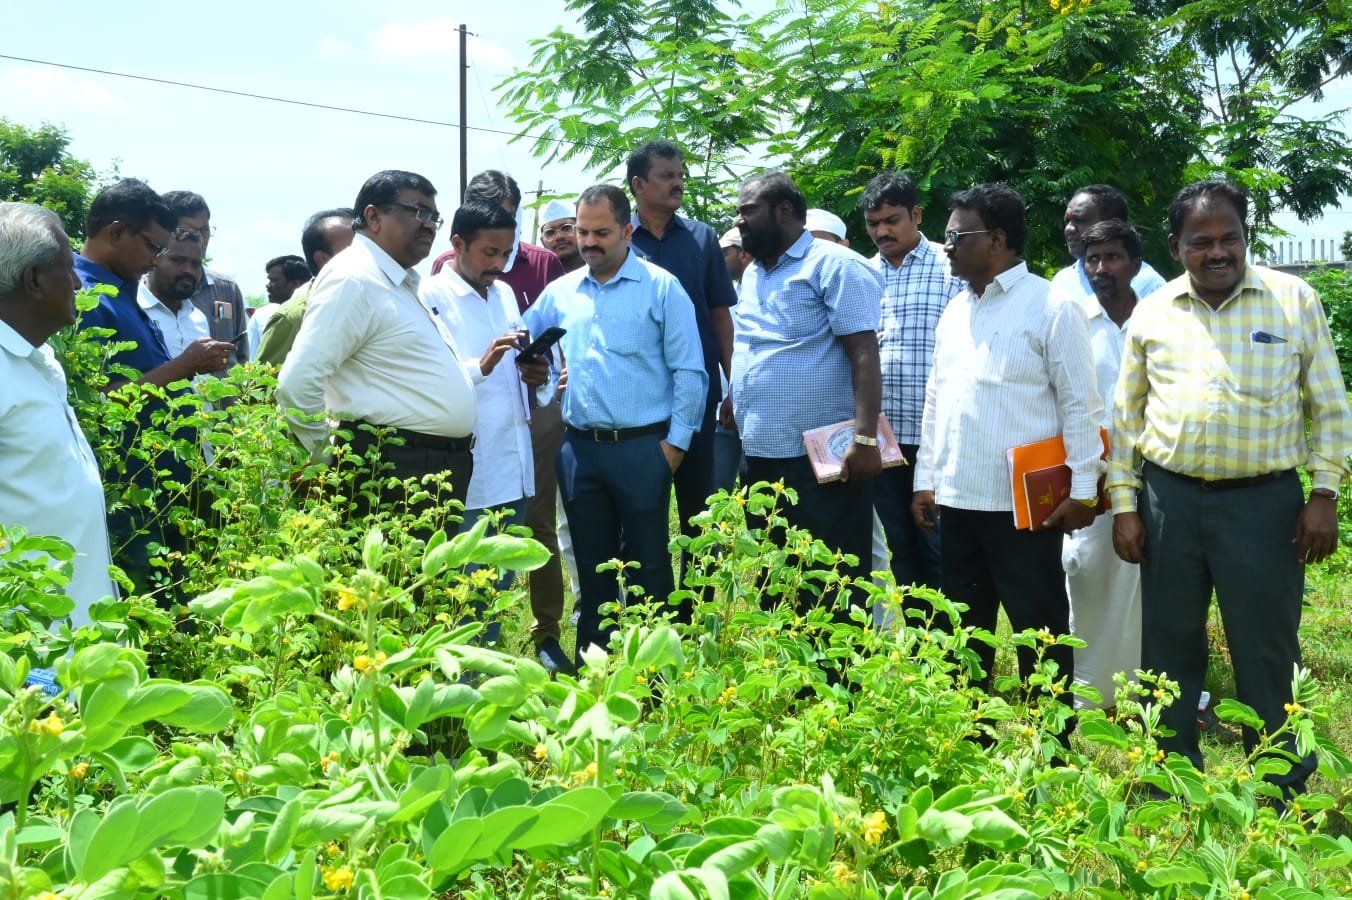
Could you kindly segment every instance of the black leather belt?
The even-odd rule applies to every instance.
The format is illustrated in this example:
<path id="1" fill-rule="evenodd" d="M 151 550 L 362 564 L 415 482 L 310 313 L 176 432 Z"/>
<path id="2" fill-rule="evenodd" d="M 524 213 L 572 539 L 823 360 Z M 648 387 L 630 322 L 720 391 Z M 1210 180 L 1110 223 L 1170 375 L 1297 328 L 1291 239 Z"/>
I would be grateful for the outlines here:
<path id="1" fill-rule="evenodd" d="M 361 441 L 372 443 L 376 440 L 376 434 L 358 429 L 362 425 L 369 425 L 386 436 L 401 439 L 405 446 L 444 451 L 470 451 L 475 445 L 476 439 L 473 434 L 462 437 L 447 437 L 431 435 L 388 426 L 377 425 L 367 422 L 355 421 L 349 423 L 345 423 L 345 427 L 351 427 L 354 433 L 354 442 Z"/>
<path id="2" fill-rule="evenodd" d="M 582 429 L 567 425 L 567 430 L 576 436 L 594 441 L 598 443 L 617 443 L 634 438 L 657 434 L 665 434 L 669 429 L 669 421 L 665 421 L 648 425 L 630 428 L 612 429 Z"/>
<path id="3" fill-rule="evenodd" d="M 1255 486 L 1276 480 L 1289 474 L 1293 470 L 1283 470 L 1245 477 L 1228 479 L 1208 480 L 1171 471 L 1146 461 L 1144 465 L 1154 468 L 1180 479 L 1196 485 L 1206 491 L 1225 491 Z"/>

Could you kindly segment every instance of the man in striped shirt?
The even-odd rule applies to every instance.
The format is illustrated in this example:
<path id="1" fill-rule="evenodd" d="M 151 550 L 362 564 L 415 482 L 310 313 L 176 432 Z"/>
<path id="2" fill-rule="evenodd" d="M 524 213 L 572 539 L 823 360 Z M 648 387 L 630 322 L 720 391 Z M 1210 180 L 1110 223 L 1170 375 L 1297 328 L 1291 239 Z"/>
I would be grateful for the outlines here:
<path id="1" fill-rule="evenodd" d="M 937 325 L 933 370 L 927 383 L 912 508 L 916 526 L 929 533 L 941 517 L 944 595 L 969 607 L 962 624 L 995 631 L 999 606 L 1003 606 L 1015 630 L 1044 629 L 1054 635 L 1069 633 L 1069 609 L 1061 563 L 1062 533 L 1087 526 L 1094 520 L 1102 445 L 1098 431 L 1101 414 L 1085 315 L 1077 303 L 1049 297 L 1049 282 L 1031 273 L 1021 257 L 1028 236 L 1023 198 L 1007 186 L 986 184 L 953 195 L 944 248 L 954 273 L 970 286 L 951 300 Z M 1014 528 L 1013 497 L 1005 456 L 1008 449 L 1059 435 L 1063 436 L 1072 477 L 1070 494 L 1035 531 Z M 1050 644 L 1044 656 L 1058 665 L 1060 680 L 1073 675 L 1073 653 L 1069 646 Z M 1018 647 L 1019 670 L 1025 679 L 1036 671 L 1037 653 L 1030 647 Z M 985 686 L 990 684 L 995 649 L 977 641 Z"/>
<path id="2" fill-rule="evenodd" d="M 1163 749 L 1184 754 L 1201 768 L 1196 709 L 1208 662 L 1207 613 L 1214 588 L 1226 631 L 1239 700 L 1254 708 L 1271 734 L 1285 722 L 1294 668 L 1301 662 L 1298 641 L 1304 563 L 1322 560 L 1335 550 L 1338 538 L 1336 500 L 1352 446 L 1352 415 L 1322 305 L 1312 288 L 1295 277 L 1246 263 L 1248 199 L 1239 188 L 1225 181 L 1203 181 L 1180 190 L 1170 209 L 1170 249 L 1188 271 L 1139 304 L 1130 323 L 1117 391 L 1113 449 L 1108 484 L 1114 517 L 1114 546 L 1121 558 L 1142 566 L 1142 666 L 1178 682 L 1181 696 L 1161 714 L 1161 723 L 1175 734 L 1160 741 Z M 1316 763 L 1312 753 L 1299 759 L 1287 773 L 1267 776 L 1289 796 L 1302 790 Z M 1295 468 L 1305 464 L 1314 485 L 1307 501 Z M 1245 727 L 1245 745 L 1252 750 L 1259 734 Z M 1279 743 L 1294 753 L 1294 739 L 1285 735 Z"/>

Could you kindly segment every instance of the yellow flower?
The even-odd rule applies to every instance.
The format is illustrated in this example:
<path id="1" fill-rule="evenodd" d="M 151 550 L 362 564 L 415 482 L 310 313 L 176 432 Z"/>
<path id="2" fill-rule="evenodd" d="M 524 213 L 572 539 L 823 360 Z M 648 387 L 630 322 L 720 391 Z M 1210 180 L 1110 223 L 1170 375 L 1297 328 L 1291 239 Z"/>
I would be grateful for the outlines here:
<path id="1" fill-rule="evenodd" d="M 593 779 L 597 777 L 598 773 L 598 765 L 594 762 L 589 763 L 584 771 L 586 778 Z"/>
<path id="2" fill-rule="evenodd" d="M 65 725 L 62 719 L 53 711 L 46 719 L 42 720 L 38 723 L 38 729 L 47 734 L 54 736 L 58 736 L 63 733 Z"/>
<path id="3" fill-rule="evenodd" d="M 37 895 L 36 896 L 35 900 L 59 900 L 59 895 L 50 891 L 44 891 Z"/>
<path id="4" fill-rule="evenodd" d="M 345 866 L 339 867 L 325 866 L 322 871 L 322 881 L 330 891 L 344 891 L 350 888 L 353 882 L 354 874 L 351 869 Z"/>
<path id="5" fill-rule="evenodd" d="M 838 881 L 847 882 L 851 881 L 855 878 L 855 874 L 844 862 L 837 862 L 832 869 L 832 874 Z"/>
<path id="6" fill-rule="evenodd" d="M 340 589 L 338 597 L 337 608 L 341 611 L 346 611 L 356 604 L 357 600 L 356 596 L 350 591 L 346 589 Z"/>
<path id="7" fill-rule="evenodd" d="M 1152 760 L 1157 764 L 1163 762 L 1166 756 L 1165 751 L 1161 750 L 1157 750 Z"/>
<path id="8" fill-rule="evenodd" d="M 1289 716 L 1297 713 L 1303 711 L 1303 707 L 1298 703 L 1294 702 L 1290 703 L 1284 704 L 1284 709 Z"/>
<path id="9" fill-rule="evenodd" d="M 834 729 L 839 726 L 839 722 L 838 717 L 832 716 L 828 722 L 828 728 Z"/>
<path id="10" fill-rule="evenodd" d="M 86 777 L 89 767 L 87 762 L 80 762 L 71 768 L 70 773 L 70 777 L 78 780 Z"/>
<path id="11" fill-rule="evenodd" d="M 638 674 L 636 677 L 636 683 L 642 685 L 647 684 L 648 679 L 642 674 Z"/>
<path id="12" fill-rule="evenodd" d="M 534 749 L 534 756 L 536 760 L 544 760 L 547 756 L 547 747 L 542 743 L 538 743 Z"/>
<path id="13" fill-rule="evenodd" d="M 364 672 L 371 667 L 372 662 L 369 656 L 363 654 L 354 658 L 352 666 L 360 672 Z"/>
<path id="14" fill-rule="evenodd" d="M 341 852 L 340 846 L 335 842 L 330 841 L 325 848 L 325 854 L 330 858 L 337 857 Z"/>
<path id="15" fill-rule="evenodd" d="M 866 843 L 876 845 L 880 842 L 888 827 L 885 812 L 876 810 L 864 819 L 862 834 Z"/>
<path id="16" fill-rule="evenodd" d="M 1142 873 L 1146 871 L 1149 867 L 1149 866 L 1146 860 L 1142 859 L 1136 864 L 1135 868 L 1138 873 Z"/>

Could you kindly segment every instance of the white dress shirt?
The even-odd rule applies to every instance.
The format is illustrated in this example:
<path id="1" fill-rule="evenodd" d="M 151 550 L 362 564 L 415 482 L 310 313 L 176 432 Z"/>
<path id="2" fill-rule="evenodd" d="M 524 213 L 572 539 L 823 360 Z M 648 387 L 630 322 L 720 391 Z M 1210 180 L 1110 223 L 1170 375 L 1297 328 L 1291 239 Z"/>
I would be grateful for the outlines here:
<path id="1" fill-rule="evenodd" d="M 138 287 L 137 302 L 162 333 L 170 358 L 175 358 L 182 354 L 190 344 L 200 338 L 211 336 L 210 325 L 205 315 L 187 298 L 182 301 L 177 312 L 172 310 L 152 292 L 146 281 L 142 280 Z"/>
<path id="2" fill-rule="evenodd" d="M 292 350 L 281 369 L 276 395 L 281 408 L 315 416 L 327 411 L 334 416 L 441 437 L 468 437 L 476 422 L 476 402 L 471 375 L 456 356 L 449 333 L 417 297 L 419 275 L 402 266 L 365 235 L 357 233 L 350 248 L 332 259 L 316 278 L 304 319 Z M 312 450 L 319 448 L 329 434 L 324 422 L 292 423 L 300 440 Z"/>
<path id="3" fill-rule="evenodd" d="M 534 495 L 534 466 L 529 423 L 528 394 L 515 366 L 516 350 L 509 350 L 488 375 L 475 385 L 478 414 L 475 430 L 474 466 L 465 504 L 467 509 L 483 509 L 517 501 Z M 420 296 L 425 306 L 442 319 L 462 360 L 477 360 L 498 336 L 524 328 L 512 290 L 500 280 L 492 283 L 486 300 L 449 266 L 421 283 Z"/>
<path id="4" fill-rule="evenodd" d="M 89 605 L 116 592 L 108 574 L 110 555 L 103 490 L 97 462 L 67 401 L 66 378 L 48 345 L 35 347 L 7 324 L 0 320 L 0 524 L 24 527 L 31 535 L 57 536 L 73 546 L 76 552 L 66 594 L 76 603 L 70 619 L 74 628 L 89 623 Z"/>
<path id="5" fill-rule="evenodd" d="M 1130 319 L 1119 327 L 1104 310 L 1096 297 L 1091 297 L 1082 304 L 1088 316 L 1088 329 L 1098 391 L 1103 412 L 1100 424 L 1111 432 L 1114 399 L 1124 351 L 1127 332 Z"/>
<path id="6" fill-rule="evenodd" d="M 997 276 L 979 298 L 968 288 L 952 299 L 937 325 L 934 363 L 927 385 L 920 447 L 916 463 L 915 490 L 933 491 L 938 504 L 971 510 L 1000 511 L 1014 508 L 1006 455 L 1008 449 L 1063 434 L 1072 475 L 1071 497 L 1078 499 L 1094 497 L 1101 468 L 1102 443 L 1097 430 L 1103 418 L 1084 312 L 1076 302 L 1050 299 L 1048 281 L 1029 273 L 1023 262 Z"/>

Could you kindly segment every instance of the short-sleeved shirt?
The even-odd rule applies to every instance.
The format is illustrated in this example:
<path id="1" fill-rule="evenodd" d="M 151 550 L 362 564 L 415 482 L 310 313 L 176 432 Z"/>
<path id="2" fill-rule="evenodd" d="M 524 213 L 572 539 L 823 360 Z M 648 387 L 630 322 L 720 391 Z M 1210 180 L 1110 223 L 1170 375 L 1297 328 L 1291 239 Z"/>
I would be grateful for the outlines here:
<path id="1" fill-rule="evenodd" d="M 718 402 L 721 393 L 720 372 L 720 348 L 712 326 L 710 310 L 716 307 L 726 308 L 735 305 L 737 297 L 716 232 L 706 224 L 675 214 L 660 239 L 648 231 L 636 214 L 631 221 L 634 228 L 630 245 L 647 260 L 675 275 L 694 304 L 705 368 L 710 380 L 709 402 Z"/>
<path id="2" fill-rule="evenodd" d="M 815 239 L 805 230 L 768 272 L 758 260 L 745 271 L 734 313 L 735 337 L 732 388 L 734 410 L 746 455 L 755 457 L 790 458 L 805 455 L 802 432 L 853 418 L 855 411 L 851 364 L 839 337 L 878 330 L 882 285 L 863 257 L 840 245 Z"/>
<path id="3" fill-rule="evenodd" d="M 519 242 L 517 255 L 511 269 L 499 277 L 498 282 L 507 285 L 514 292 L 519 311 L 523 313 L 536 301 L 549 283 L 565 274 L 562 264 L 557 255 L 546 248 L 524 242 Z M 436 274 L 456 256 L 454 250 L 449 250 L 436 258 L 431 273 Z"/>

